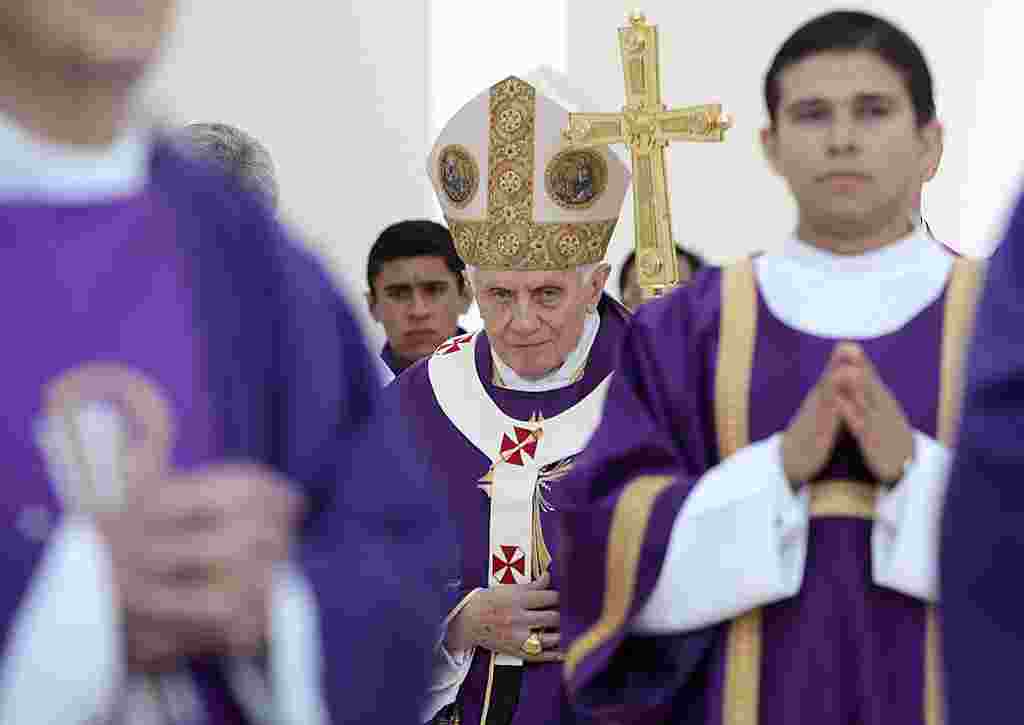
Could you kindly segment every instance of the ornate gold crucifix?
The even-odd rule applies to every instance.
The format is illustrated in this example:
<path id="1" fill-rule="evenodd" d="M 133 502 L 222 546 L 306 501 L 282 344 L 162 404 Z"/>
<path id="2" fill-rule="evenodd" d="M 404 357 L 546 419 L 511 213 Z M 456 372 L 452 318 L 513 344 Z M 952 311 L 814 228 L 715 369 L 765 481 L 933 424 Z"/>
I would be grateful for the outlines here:
<path id="1" fill-rule="evenodd" d="M 642 12 L 634 11 L 628 18 L 629 25 L 618 30 L 626 90 L 626 104 L 621 113 L 572 113 L 564 137 L 569 147 L 583 148 L 623 143 L 630 148 L 632 157 L 636 262 L 639 283 L 646 298 L 662 296 L 678 284 L 678 266 L 672 232 L 669 192 L 666 171 L 665 149 L 671 141 L 710 142 L 723 141 L 725 132 L 733 123 L 718 103 L 670 110 L 661 101 L 659 54 L 657 26 L 648 24 Z"/>

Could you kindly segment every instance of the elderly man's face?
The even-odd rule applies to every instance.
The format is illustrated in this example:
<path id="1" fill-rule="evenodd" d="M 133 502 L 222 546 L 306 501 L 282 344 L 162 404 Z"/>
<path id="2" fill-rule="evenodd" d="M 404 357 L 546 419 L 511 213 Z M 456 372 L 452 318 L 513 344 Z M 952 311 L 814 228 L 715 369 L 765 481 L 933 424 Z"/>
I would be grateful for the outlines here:
<path id="1" fill-rule="evenodd" d="M 597 304 L 610 269 L 603 264 L 586 280 L 577 269 L 562 271 L 476 271 L 474 279 L 478 305 L 492 347 L 503 362 L 519 375 L 528 379 L 536 379 L 558 368 L 579 343 L 588 307 Z"/>
<path id="2" fill-rule="evenodd" d="M 0 32 L 5 50 L 1 52 L 17 62 L 40 68 L 75 69 L 84 74 L 111 73 L 134 79 L 157 57 L 165 34 L 172 24 L 176 0 L 6 0 L 0 3 Z"/>
<path id="3" fill-rule="evenodd" d="M 642 290 L 638 281 L 637 268 L 635 263 L 629 270 L 623 292 L 622 302 L 632 313 L 643 303 Z M 694 271 L 687 259 L 681 255 L 677 255 L 679 279 L 679 285 L 687 284 L 692 278 Z"/>

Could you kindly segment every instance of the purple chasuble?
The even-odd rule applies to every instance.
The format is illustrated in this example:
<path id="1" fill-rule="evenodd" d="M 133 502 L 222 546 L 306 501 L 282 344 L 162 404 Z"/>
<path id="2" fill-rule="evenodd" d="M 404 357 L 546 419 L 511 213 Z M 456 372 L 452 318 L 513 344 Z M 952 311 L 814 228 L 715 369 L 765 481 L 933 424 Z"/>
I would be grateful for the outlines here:
<path id="1" fill-rule="evenodd" d="M 472 590 L 488 586 L 490 499 L 477 487 L 480 480 L 488 471 L 492 462 L 461 434 L 439 407 L 428 374 L 427 359 L 405 371 L 388 389 L 385 395 L 396 395 L 406 417 L 411 420 L 420 454 L 426 457 L 437 481 L 447 482 L 452 516 L 456 523 L 459 548 L 460 590 L 456 602 Z M 525 422 L 538 413 L 549 419 L 584 400 L 614 369 L 628 322 L 628 312 L 606 295 L 599 306 L 601 322 L 581 380 L 566 387 L 548 392 L 521 392 L 495 386 L 492 382 L 493 362 L 486 332 L 481 332 L 475 351 L 476 369 L 488 395 L 506 415 Z M 521 691 L 512 724 L 587 722 L 574 714 L 565 698 L 560 664 L 525 664 Z M 479 724 L 486 695 L 491 653 L 478 649 L 469 673 L 458 695 L 463 724 Z M 542 511 L 541 520 L 545 542 L 553 557 L 551 568 L 552 589 L 560 589 L 563 576 L 560 557 L 561 539 L 558 519 L 561 499 L 560 482 L 554 482 L 549 497 L 555 511 Z"/>
<path id="2" fill-rule="evenodd" d="M 219 455 L 221 434 L 212 409 L 204 363 L 204 341 L 197 331 L 190 267 L 176 240 L 176 215 L 159 194 L 149 190 L 133 198 L 92 205 L 1 205 L 0 215 L 0 304 L 5 311 L 5 337 L 8 341 L 2 384 L 3 422 L 0 443 L 8 484 L 0 501 L 0 511 L 8 527 L 20 527 L 26 537 L 42 542 L 61 515 L 62 505 L 48 477 L 43 458 L 34 441 L 34 427 L 42 416 L 43 387 L 82 364 L 100 362 L 128 368 L 146 377 L 169 402 L 177 432 L 172 464 L 185 469 L 212 460 Z M 223 695 L 223 686 L 205 665 L 197 665 L 196 677 L 209 709 L 211 723 L 241 723 L 241 712 Z"/>
<path id="3" fill-rule="evenodd" d="M 566 671 L 574 702 L 596 715 L 619 722 L 721 723 L 727 624 L 683 635 L 646 637 L 632 635 L 627 628 L 654 589 L 678 512 L 699 477 L 718 463 L 714 402 L 721 313 L 721 270 L 701 272 L 690 285 L 645 306 L 634 318 L 609 395 L 603 422 L 562 488 L 572 501 L 563 515 L 565 544 L 571 554 L 562 591 L 563 637 L 570 640 Z M 923 722 L 925 603 L 873 584 L 871 572 L 870 520 L 837 517 L 811 519 L 802 589 L 794 597 L 762 609 L 759 723 L 766 725 L 876 725 Z M 789 327 L 772 314 L 759 293 L 750 397 L 749 437 L 752 443 L 783 431 L 822 372 L 837 340 L 818 337 Z M 917 431 L 936 437 L 945 292 L 896 332 L 859 342 Z M 607 582 L 606 569 L 612 515 L 627 483 L 644 474 L 671 476 L 671 482 L 655 494 L 642 536 L 634 572 L 615 572 L 636 581 L 622 601 L 623 619 L 597 628 L 608 593 L 624 590 Z M 822 479 L 872 480 L 852 437 L 843 434 Z"/>

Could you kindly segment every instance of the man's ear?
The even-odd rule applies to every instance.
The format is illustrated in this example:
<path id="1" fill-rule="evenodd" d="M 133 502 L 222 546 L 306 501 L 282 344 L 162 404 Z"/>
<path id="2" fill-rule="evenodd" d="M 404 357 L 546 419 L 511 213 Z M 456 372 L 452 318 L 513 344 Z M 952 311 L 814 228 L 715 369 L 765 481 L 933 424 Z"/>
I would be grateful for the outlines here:
<path id="1" fill-rule="evenodd" d="M 475 298 L 475 290 L 473 286 L 470 274 L 468 269 L 464 269 L 459 272 L 462 284 L 459 295 L 463 298 L 462 307 L 460 314 L 463 315 L 467 313 Z"/>
<path id="2" fill-rule="evenodd" d="M 781 174 L 778 163 L 778 138 L 773 125 L 769 125 L 760 130 L 760 138 L 763 155 L 774 173 L 781 176 Z"/>
<path id="3" fill-rule="evenodd" d="M 366 291 L 364 295 L 369 312 L 373 320 L 379 323 L 380 321 L 376 312 L 376 299 L 373 291 Z"/>
<path id="4" fill-rule="evenodd" d="M 934 119 L 921 129 L 921 134 L 924 147 L 924 155 L 922 161 L 922 182 L 931 181 L 937 173 L 941 162 L 944 149 L 944 130 L 942 124 L 936 119 Z"/>
<path id="5" fill-rule="evenodd" d="M 588 292 L 588 304 L 597 305 L 600 301 L 601 297 L 610 275 L 611 267 L 608 263 L 602 262 L 594 271 L 591 276 L 591 288 Z"/>

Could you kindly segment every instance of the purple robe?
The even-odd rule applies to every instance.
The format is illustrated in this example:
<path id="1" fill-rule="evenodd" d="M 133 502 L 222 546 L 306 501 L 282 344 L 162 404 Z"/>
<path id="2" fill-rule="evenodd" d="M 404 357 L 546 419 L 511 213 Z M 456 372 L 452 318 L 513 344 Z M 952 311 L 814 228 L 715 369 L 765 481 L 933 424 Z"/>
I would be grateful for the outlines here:
<path id="1" fill-rule="evenodd" d="M 492 462 L 465 438 L 442 411 L 436 400 L 428 374 L 427 359 L 406 370 L 386 391 L 397 396 L 405 413 L 413 421 L 418 448 L 427 456 L 435 478 L 448 484 L 449 506 L 457 528 L 460 582 L 452 605 L 476 588 L 488 587 L 490 502 L 477 485 L 490 468 Z M 601 321 L 582 379 L 570 386 L 549 392 L 520 392 L 498 387 L 492 384 L 493 363 L 490 346 L 484 331 L 475 349 L 476 370 L 490 397 L 506 415 L 524 422 L 537 412 L 549 419 L 565 411 L 585 398 L 613 371 L 627 326 L 628 312 L 606 295 L 599 306 Z M 578 721 L 566 702 L 559 664 L 525 664 L 519 698 L 511 724 L 516 725 Z M 491 652 L 477 650 L 470 672 L 457 695 L 463 723 L 475 725 L 481 721 Z M 556 510 L 542 512 L 541 519 L 546 544 L 552 555 L 552 589 L 559 589 L 564 576 L 559 562 L 560 530 L 557 521 L 560 496 L 559 483 L 552 484 L 551 501 Z"/>
<path id="2" fill-rule="evenodd" d="M 422 549 L 450 550 L 441 505 L 420 463 L 403 453 L 404 426 L 376 401 L 379 384 L 357 324 L 317 263 L 289 241 L 262 204 L 222 177 L 179 157 L 164 143 L 153 149 L 149 186 L 139 196 L 98 204 L 0 204 L 0 299 L 6 312 L 1 446 L 7 482 L 0 500 L 0 546 L 4 553 L 0 599 L 0 637 L 5 639 L 62 510 L 32 437 L 41 410 L 43 386 L 71 368 L 96 360 L 139 370 L 164 390 L 178 424 L 173 464 L 185 468 L 222 459 L 258 461 L 279 470 L 304 491 L 310 508 L 295 554 L 318 599 L 324 666 L 323 692 L 332 722 L 412 722 L 426 681 L 434 627 L 443 607 L 441 570 L 420 561 Z M 229 693 L 220 661 L 192 663 L 212 723 L 241 723 L 242 715 Z"/>
<path id="3" fill-rule="evenodd" d="M 990 260 L 984 294 L 979 303 L 976 332 L 969 357 L 961 427 L 944 510 L 940 558 L 943 611 L 943 644 L 948 703 L 948 724 L 963 725 L 1013 719 L 1017 713 L 1020 664 L 1024 651 L 1024 582 L 1020 575 L 1024 551 L 1024 447 L 1021 440 L 1024 417 L 1024 343 L 1020 315 L 1024 305 L 1024 197 L 1018 203 L 1004 239 Z"/>
<path id="4" fill-rule="evenodd" d="M 633 321 L 606 404 L 606 416 L 564 487 L 573 502 L 564 513 L 563 635 L 570 640 L 566 669 L 571 695 L 580 707 L 616 722 L 722 723 L 727 624 L 676 636 L 646 637 L 630 634 L 629 625 L 655 587 L 678 513 L 699 477 L 719 462 L 714 403 L 721 311 L 721 270 L 705 270 L 687 287 L 642 308 Z M 871 577 L 870 520 L 840 516 L 811 519 L 802 589 L 794 597 L 762 608 L 759 722 L 772 725 L 923 723 L 925 605 L 920 601 L 874 584 Z M 758 293 L 756 334 L 749 397 L 749 438 L 752 443 L 784 430 L 822 371 L 836 342 L 793 329 L 774 316 Z M 936 438 L 945 293 L 896 332 L 859 342 L 917 430 Z M 633 570 L 613 572 L 633 583 L 632 589 L 607 580 L 606 569 L 612 519 L 627 484 L 643 474 L 667 475 L 671 482 L 654 494 Z M 844 433 L 821 479 L 873 480 L 852 437 Z M 594 628 L 607 604 L 606 594 L 623 594 L 623 619 Z"/>

